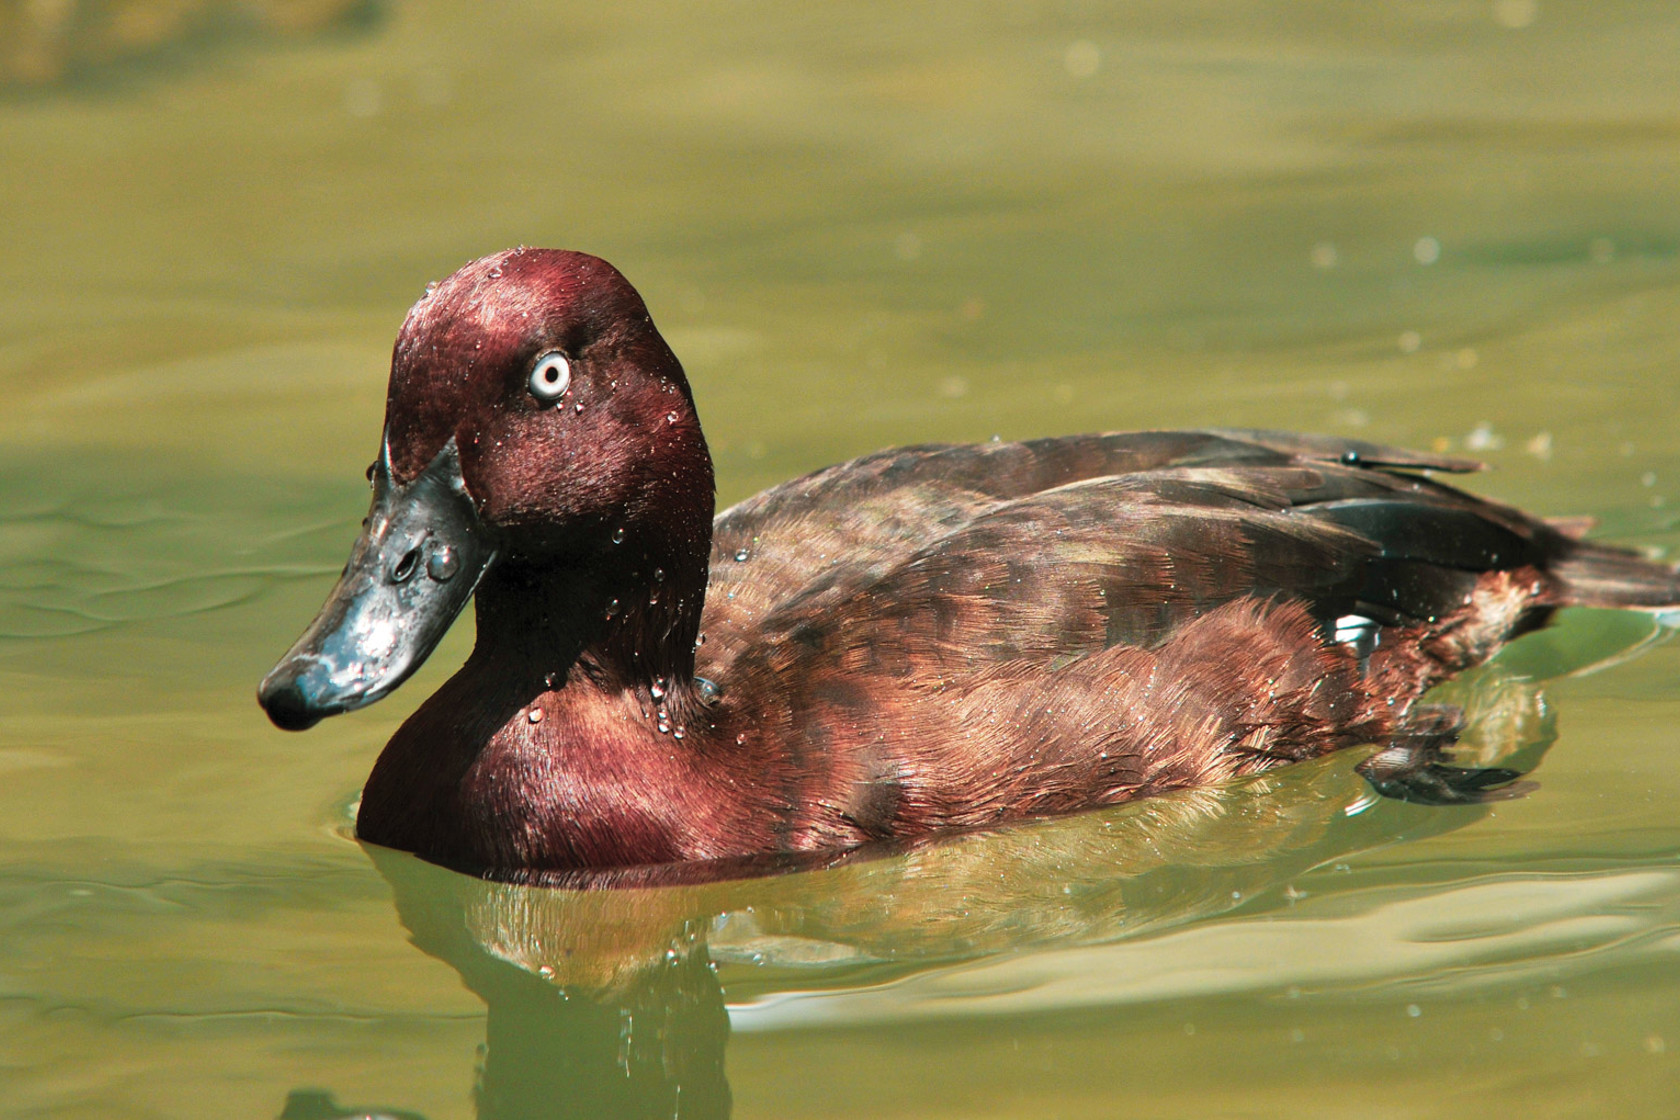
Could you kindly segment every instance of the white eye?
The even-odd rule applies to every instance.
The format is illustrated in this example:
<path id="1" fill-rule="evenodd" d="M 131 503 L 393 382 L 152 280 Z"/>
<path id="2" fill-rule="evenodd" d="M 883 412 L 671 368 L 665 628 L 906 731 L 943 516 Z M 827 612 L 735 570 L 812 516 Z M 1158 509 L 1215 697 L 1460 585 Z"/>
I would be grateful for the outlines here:
<path id="1" fill-rule="evenodd" d="M 565 394 L 569 385 L 570 371 L 568 359 L 560 351 L 551 351 L 539 358 L 532 372 L 529 382 L 530 393 L 539 401 L 546 403 L 555 401 Z"/>

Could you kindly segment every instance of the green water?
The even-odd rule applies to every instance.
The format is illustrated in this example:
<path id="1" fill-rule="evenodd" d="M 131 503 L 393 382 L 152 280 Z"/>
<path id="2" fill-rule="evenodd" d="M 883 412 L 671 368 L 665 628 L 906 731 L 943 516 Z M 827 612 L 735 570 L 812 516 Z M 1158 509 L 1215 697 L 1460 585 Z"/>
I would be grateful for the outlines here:
<path id="1" fill-rule="evenodd" d="M 1498 468 L 1472 486 L 1548 514 L 1592 514 L 1605 537 L 1680 551 L 1680 8 L 1642 1 L 1017 3 L 393 4 L 299 31 L 207 30 L 0 89 L 0 1117 L 328 1117 L 353 1108 L 429 1117 L 670 1115 L 913 1117 L 1680 1115 L 1680 646 L 1659 641 L 1619 664 L 1595 665 L 1651 635 L 1638 621 L 1577 611 L 1458 693 L 1482 714 L 1471 746 L 1540 758 L 1537 792 L 1488 812 L 1371 803 L 1348 757 L 1212 791 L 778 879 L 634 891 L 566 892 L 479 884 L 349 840 L 349 805 L 390 730 L 465 656 L 467 623 L 393 700 L 296 737 L 269 728 L 252 690 L 323 599 L 364 510 L 391 336 L 421 288 L 470 257 L 520 242 L 599 252 L 633 278 L 690 371 L 728 502 L 792 474 L 896 442 L 1208 424 L 1304 428 L 1480 455 Z M 76 7 L 1 2 L 10 21 Z"/>

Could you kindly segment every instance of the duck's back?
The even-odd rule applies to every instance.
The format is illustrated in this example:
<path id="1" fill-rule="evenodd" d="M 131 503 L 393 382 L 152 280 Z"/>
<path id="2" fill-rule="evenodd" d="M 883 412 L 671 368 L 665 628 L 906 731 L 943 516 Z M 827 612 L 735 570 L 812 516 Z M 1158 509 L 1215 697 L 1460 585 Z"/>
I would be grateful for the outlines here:
<path id="1" fill-rule="evenodd" d="M 888 834 L 916 827 L 983 821 L 1205 781 L 1383 736 L 1431 683 L 1479 661 L 1561 604 L 1664 605 L 1680 599 L 1675 573 L 1431 480 L 1426 472 L 1476 470 L 1477 464 L 1355 442 L 1269 433 L 1205 431 L 1085 436 L 1010 444 L 912 447 L 868 456 L 777 487 L 724 512 L 717 521 L 699 672 L 732 691 L 754 723 L 805 749 L 808 770 L 819 754 L 862 792 L 828 791 L 845 819 Z M 1012 803 L 1014 787 L 1034 789 L 1033 804 Z M 890 810 L 867 790 L 891 785 Z"/>
<path id="2" fill-rule="evenodd" d="M 1477 463 L 1356 442 L 1264 432 L 1193 431 L 1110 434 L 1007 443 L 907 447 L 863 457 L 769 489 L 717 517 L 706 615 L 707 663 L 719 673 L 741 652 L 794 637 L 809 647 L 819 632 L 851 632 L 857 640 L 903 645 L 954 670 L 1023 657 L 1066 658 L 1120 643 L 1151 646 L 1212 607 L 1242 597 L 1301 599 L 1332 634 L 1339 619 L 1396 628 L 1437 619 L 1462 606 L 1484 572 L 1532 568 L 1552 575 L 1556 601 L 1618 606 L 1672 603 L 1676 590 L 1673 574 L 1618 551 L 1581 543 L 1552 525 L 1432 481 L 1422 473 L 1475 471 Z"/>

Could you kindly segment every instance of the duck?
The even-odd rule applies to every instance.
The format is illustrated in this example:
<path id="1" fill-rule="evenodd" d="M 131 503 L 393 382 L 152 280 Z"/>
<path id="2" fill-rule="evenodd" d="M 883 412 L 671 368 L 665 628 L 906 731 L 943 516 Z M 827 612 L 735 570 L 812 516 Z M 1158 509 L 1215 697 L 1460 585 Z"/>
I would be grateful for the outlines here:
<path id="1" fill-rule="evenodd" d="M 258 700 L 275 726 L 294 731 L 385 698 L 425 660 L 470 599 L 477 636 L 468 660 L 398 728 L 372 767 L 355 816 L 358 838 L 480 876 L 756 859 L 906 843 L 1223 783 L 1363 744 L 1378 748 L 1358 765 L 1378 794 L 1429 804 L 1464 804 L 1519 795 L 1517 772 L 1451 765 L 1459 715 L 1422 697 L 1569 605 L 1660 611 L 1680 603 L 1680 575 L 1668 566 L 1585 538 L 1590 522 L 1535 517 L 1440 481 L 1482 468 L 1476 461 L 1333 437 L 1228 429 L 1091 434 L 961 445 L 930 443 L 877 452 L 780 484 L 715 515 L 715 472 L 686 374 L 636 290 L 612 264 L 586 253 L 521 247 L 472 261 L 426 291 L 404 320 L 393 348 L 380 453 L 368 470 L 373 503 L 342 574 L 315 620 L 259 685 Z"/>

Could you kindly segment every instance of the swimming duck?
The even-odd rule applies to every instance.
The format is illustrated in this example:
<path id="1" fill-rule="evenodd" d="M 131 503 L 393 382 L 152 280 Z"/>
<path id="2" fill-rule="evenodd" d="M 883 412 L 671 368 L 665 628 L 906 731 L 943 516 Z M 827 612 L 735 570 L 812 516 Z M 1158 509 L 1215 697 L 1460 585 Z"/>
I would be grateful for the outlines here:
<path id="1" fill-rule="evenodd" d="M 296 730 L 383 698 L 412 673 L 476 592 L 477 644 L 464 666 L 403 724 L 381 754 L 364 788 L 356 828 L 363 839 L 477 873 L 608 867 L 836 850 L 1083 809 L 1235 778 L 1362 743 L 1381 746 L 1362 769 L 1380 792 L 1422 802 L 1474 801 L 1512 795 L 1515 772 L 1448 766 L 1455 716 L 1417 700 L 1432 685 L 1479 662 L 1565 605 L 1658 608 L 1680 603 L 1676 571 L 1583 539 L 1581 522 L 1549 523 L 1434 480 L 1479 464 L 1349 440 L 1254 431 L 1163 431 L 902 448 L 865 456 L 775 487 L 714 516 L 714 472 L 685 373 L 635 290 L 612 265 L 583 253 L 519 248 L 472 262 L 429 290 L 408 314 L 395 343 L 371 509 L 346 568 L 318 618 L 259 686 L 259 699 L 276 726 Z"/>

